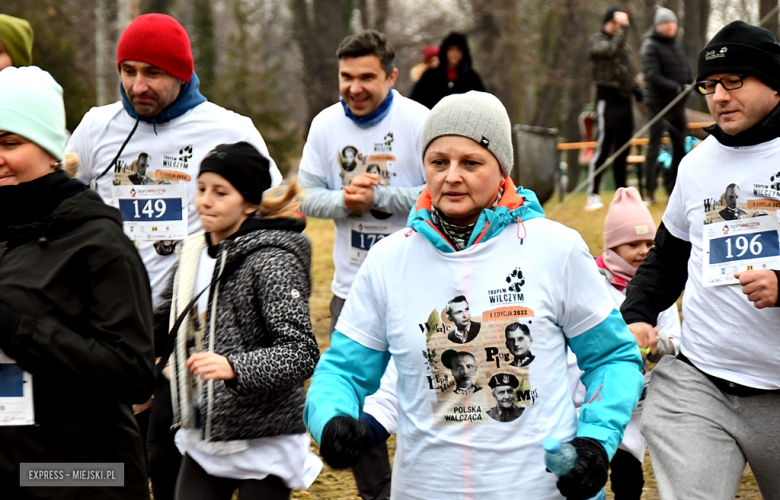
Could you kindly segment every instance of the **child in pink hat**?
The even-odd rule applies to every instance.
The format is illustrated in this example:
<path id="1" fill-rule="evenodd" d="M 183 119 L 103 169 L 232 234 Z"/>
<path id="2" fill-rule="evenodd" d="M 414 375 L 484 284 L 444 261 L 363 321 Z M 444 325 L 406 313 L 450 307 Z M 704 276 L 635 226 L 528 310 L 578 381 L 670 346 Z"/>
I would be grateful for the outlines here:
<path id="1" fill-rule="evenodd" d="M 625 298 L 625 288 L 634 276 L 637 269 L 652 247 L 656 231 L 655 223 L 636 188 L 618 188 L 608 211 L 604 224 L 604 253 L 596 259 L 597 266 L 608 283 L 611 294 L 618 309 Z M 680 325 L 679 314 L 675 304 L 658 316 L 658 342 L 656 354 L 647 354 L 644 370 L 646 386 L 639 403 L 625 431 L 624 438 L 610 464 L 612 490 L 617 498 L 640 500 L 644 482 L 642 465 L 647 443 L 640 432 L 641 412 L 650 374 L 647 365 L 647 360 L 657 363 L 663 355 L 672 355 L 679 352 Z M 569 362 L 575 405 L 580 406 L 586 389 L 579 381 L 580 372 L 576 364 L 576 358 L 570 351 Z"/>

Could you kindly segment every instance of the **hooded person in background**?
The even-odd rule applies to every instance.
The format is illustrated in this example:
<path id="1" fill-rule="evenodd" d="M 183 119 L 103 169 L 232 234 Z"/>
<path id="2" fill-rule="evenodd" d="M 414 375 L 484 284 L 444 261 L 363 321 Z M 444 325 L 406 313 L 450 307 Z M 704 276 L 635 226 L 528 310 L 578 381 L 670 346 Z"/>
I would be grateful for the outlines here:
<path id="1" fill-rule="evenodd" d="M 667 8 L 659 7 L 654 18 L 654 25 L 642 45 L 640 52 L 645 83 L 645 100 L 648 118 L 652 118 L 674 99 L 693 79 L 692 72 L 687 59 L 684 45 L 676 37 L 678 30 L 678 22 L 675 13 Z M 648 206 L 655 203 L 654 195 L 658 174 L 658 155 L 664 131 L 668 131 L 673 146 L 672 161 L 669 171 L 664 173 L 664 182 L 667 193 L 671 194 L 676 179 L 678 166 L 685 153 L 685 139 L 687 132 L 687 123 L 685 113 L 685 99 L 682 99 L 650 128 L 650 136 L 645 163 L 645 201 Z"/>
<path id="2" fill-rule="evenodd" d="M 410 98 L 431 109 L 444 97 L 448 95 L 465 93 L 472 90 L 481 91 L 485 90 L 483 83 L 477 72 L 472 69 L 472 63 L 466 35 L 454 32 L 448 35 L 441 44 L 439 51 L 439 58 L 441 62 L 438 67 L 426 71 L 413 89 Z"/>
<path id="3" fill-rule="evenodd" d="M 0 14 L 0 70 L 13 66 L 17 67 L 30 66 L 32 61 L 33 31 L 28 21 L 4 14 Z"/>
<path id="4" fill-rule="evenodd" d="M 141 436 L 130 405 L 148 399 L 154 387 L 151 292 L 147 274 L 133 244 L 124 235 L 119 211 L 104 204 L 100 197 L 62 170 L 66 132 L 62 89 L 48 73 L 36 67 L 8 68 L 0 71 L 0 349 L 4 355 L 0 379 L 3 396 L 31 396 L 32 414 L 7 422 L 16 417 L 6 406 L 0 431 L 0 486 L 3 498 L 100 499 L 148 499 L 148 480 Z M 123 466 L 124 483 L 66 485 L 64 481 L 55 488 L 20 484 L 20 477 L 30 479 L 22 464 L 77 463 L 80 470 L 88 463 Z M 23 383 L 23 372 L 28 374 L 30 384 Z M 8 394 L 15 385 L 19 393 Z"/>

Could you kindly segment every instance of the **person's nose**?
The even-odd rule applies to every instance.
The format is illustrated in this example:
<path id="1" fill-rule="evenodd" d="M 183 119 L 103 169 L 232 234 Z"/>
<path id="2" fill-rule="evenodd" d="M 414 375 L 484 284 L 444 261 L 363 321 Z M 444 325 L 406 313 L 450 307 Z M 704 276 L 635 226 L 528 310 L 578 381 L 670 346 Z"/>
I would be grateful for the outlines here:
<path id="1" fill-rule="evenodd" d="M 462 179 L 459 168 L 458 168 L 457 164 L 451 163 L 446 172 L 445 177 L 445 182 L 448 184 L 456 184 L 461 183 Z M 469 318 L 464 315 L 466 320 Z"/>
<path id="2" fill-rule="evenodd" d="M 149 84 L 147 79 L 141 74 L 137 74 L 133 82 L 133 91 L 136 95 L 145 93 L 149 88 Z"/>
<path id="3" fill-rule="evenodd" d="M 714 101 L 719 102 L 726 102 L 730 100 L 730 91 L 726 90 L 722 83 L 718 82 L 715 86 L 715 91 L 712 97 Z"/>
<path id="4" fill-rule="evenodd" d="M 355 79 L 351 84 L 349 90 L 349 91 L 352 95 L 356 95 L 362 92 L 364 88 L 361 81 L 359 79 Z"/>

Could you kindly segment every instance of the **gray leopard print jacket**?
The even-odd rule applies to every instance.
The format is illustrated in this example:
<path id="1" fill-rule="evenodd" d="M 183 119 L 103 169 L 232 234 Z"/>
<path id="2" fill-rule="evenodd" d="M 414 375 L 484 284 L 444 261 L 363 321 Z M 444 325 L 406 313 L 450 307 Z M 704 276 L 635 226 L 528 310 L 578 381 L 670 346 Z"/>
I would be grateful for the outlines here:
<path id="1" fill-rule="evenodd" d="M 214 278 L 220 271 L 223 250 L 227 250 L 224 272 L 219 282 L 214 352 L 227 357 L 238 377 L 230 381 L 214 380 L 213 384 L 203 383 L 202 405 L 203 439 L 214 441 L 238 440 L 307 432 L 302 417 L 305 398 L 303 382 L 311 376 L 319 357 L 319 349 L 312 331 L 308 303 L 311 290 L 311 247 L 307 237 L 294 230 L 255 230 L 232 240 L 223 240 L 217 247 Z M 161 352 L 168 332 L 173 286 L 172 278 L 155 310 L 156 352 Z M 214 294 L 213 285 L 210 291 L 206 325 L 210 324 Z M 175 353 L 169 358 L 175 367 Z"/>

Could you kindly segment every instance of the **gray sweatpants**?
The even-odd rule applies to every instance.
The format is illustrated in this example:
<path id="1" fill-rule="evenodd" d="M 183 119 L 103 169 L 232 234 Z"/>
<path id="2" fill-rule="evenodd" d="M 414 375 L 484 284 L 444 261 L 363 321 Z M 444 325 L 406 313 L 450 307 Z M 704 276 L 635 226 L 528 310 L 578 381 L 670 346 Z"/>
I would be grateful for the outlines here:
<path id="1" fill-rule="evenodd" d="M 653 371 L 641 422 L 641 429 L 648 443 L 654 473 L 661 500 L 734 500 L 746 462 L 750 464 L 764 500 L 780 500 L 780 393 L 774 392 L 751 396 L 736 396 L 724 393 L 709 378 L 692 366 L 672 356 L 665 356 Z"/>

